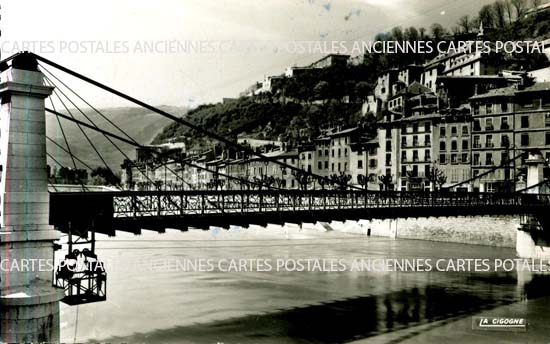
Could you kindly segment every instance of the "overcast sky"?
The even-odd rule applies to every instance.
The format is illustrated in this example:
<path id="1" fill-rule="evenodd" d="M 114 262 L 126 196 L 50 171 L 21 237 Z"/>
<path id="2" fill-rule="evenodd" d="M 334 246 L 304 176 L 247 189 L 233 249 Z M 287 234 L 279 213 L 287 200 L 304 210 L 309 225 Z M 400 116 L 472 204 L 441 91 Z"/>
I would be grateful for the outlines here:
<path id="1" fill-rule="evenodd" d="M 7 57 L 24 42 L 42 41 L 42 48 L 35 43 L 31 49 L 59 63 L 151 103 L 182 106 L 218 101 L 223 97 L 233 97 L 245 88 L 267 75 L 280 74 L 289 65 L 305 65 L 319 58 L 319 54 L 293 54 L 280 49 L 282 42 L 298 41 L 338 41 L 371 40 L 376 33 L 388 30 L 395 26 L 428 26 L 435 21 L 447 26 L 453 25 L 463 14 L 474 14 L 484 4 L 492 0 L 274 0 L 148 0 L 107 0 L 85 1 L 64 0 L 40 1 L 4 0 L 2 4 L 1 37 L 2 58 Z M 182 51 L 166 52 L 164 42 L 195 43 L 200 40 L 215 44 L 219 41 L 241 41 L 255 42 L 254 47 L 265 45 L 262 51 L 228 51 L 228 44 L 222 49 L 203 49 L 203 53 Z M 90 90 L 68 78 L 64 78 L 95 106 L 120 106 L 126 104 L 109 96 Z M 143 44 L 152 42 L 157 44 L 153 52 Z"/>

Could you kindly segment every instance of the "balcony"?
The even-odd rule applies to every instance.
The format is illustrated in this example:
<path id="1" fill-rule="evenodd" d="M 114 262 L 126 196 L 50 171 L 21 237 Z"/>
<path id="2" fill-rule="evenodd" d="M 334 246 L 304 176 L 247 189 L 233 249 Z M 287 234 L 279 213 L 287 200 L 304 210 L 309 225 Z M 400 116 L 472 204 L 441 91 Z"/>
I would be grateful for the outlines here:
<path id="1" fill-rule="evenodd" d="M 488 142 L 490 143 L 486 143 L 486 148 L 494 148 L 494 143 Z"/>
<path id="2" fill-rule="evenodd" d="M 480 143 L 474 143 L 472 147 L 475 148 L 479 149 L 483 147 L 482 146 Z"/>

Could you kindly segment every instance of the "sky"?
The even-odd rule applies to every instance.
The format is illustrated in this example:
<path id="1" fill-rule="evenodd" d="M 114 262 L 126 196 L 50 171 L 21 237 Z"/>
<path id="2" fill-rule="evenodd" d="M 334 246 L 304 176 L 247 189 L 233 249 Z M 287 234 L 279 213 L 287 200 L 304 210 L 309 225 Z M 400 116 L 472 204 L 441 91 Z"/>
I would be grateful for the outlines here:
<path id="1" fill-rule="evenodd" d="M 2 2 L 0 47 L 3 59 L 20 50 L 30 50 L 56 62 L 154 105 L 193 106 L 204 103 L 220 101 L 224 97 L 236 97 L 239 92 L 268 75 L 282 74 L 287 66 L 306 65 L 323 56 L 316 51 L 295 51 L 296 41 L 309 42 L 352 41 L 372 40 L 376 33 L 390 30 L 394 26 L 429 26 L 436 21 L 450 28 L 464 14 L 474 15 L 482 5 L 493 0 L 230 0 L 107 0 L 85 1 L 63 0 L 42 1 L 36 0 L 6 0 Z M 58 77 L 78 92 L 93 105 L 103 107 L 128 105 L 124 101 L 90 88 L 67 76 L 56 72 Z"/>

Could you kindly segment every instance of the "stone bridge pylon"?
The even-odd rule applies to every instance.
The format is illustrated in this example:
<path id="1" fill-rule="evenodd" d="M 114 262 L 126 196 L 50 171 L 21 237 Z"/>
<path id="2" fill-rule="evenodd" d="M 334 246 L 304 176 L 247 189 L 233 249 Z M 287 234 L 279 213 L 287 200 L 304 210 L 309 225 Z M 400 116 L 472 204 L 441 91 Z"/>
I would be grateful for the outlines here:
<path id="1" fill-rule="evenodd" d="M 54 241 L 59 239 L 60 235 L 49 224 L 49 201 L 46 154 L 45 121 L 45 99 L 52 93 L 53 89 L 44 85 L 42 73 L 38 69 L 37 61 L 30 54 L 22 53 L 11 60 L 11 66 L 4 62 L 0 67 L 0 97 L 1 101 L 0 122 L 0 159 L 1 171 L 0 192 L 1 202 L 0 255 L 2 262 L 0 273 L 0 342 L 59 342 L 59 300 L 63 298 L 63 290 L 53 287 L 52 279 L 53 275 Z"/>

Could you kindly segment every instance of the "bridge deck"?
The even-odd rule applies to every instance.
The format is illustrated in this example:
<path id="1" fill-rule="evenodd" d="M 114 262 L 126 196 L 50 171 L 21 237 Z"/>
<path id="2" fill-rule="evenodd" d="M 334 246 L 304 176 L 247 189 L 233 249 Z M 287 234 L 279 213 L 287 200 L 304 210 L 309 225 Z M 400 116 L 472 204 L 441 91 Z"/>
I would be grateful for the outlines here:
<path id="1" fill-rule="evenodd" d="M 232 225 L 239 225 L 296 222 L 309 222 L 348 219 L 373 219 L 425 217 L 534 214 L 543 213 L 550 207 L 550 195 L 542 194 L 455 193 L 405 192 L 311 190 L 306 191 L 292 190 L 263 191 L 247 190 L 243 191 L 203 191 L 95 192 L 51 193 L 50 222 L 66 233 L 69 227 L 78 232 L 93 229 L 98 232 L 113 235 L 116 229 L 139 234 L 142 228 L 163 232 L 167 227 L 184 230 L 190 227 L 205 228 L 211 226 L 228 227 Z"/>

